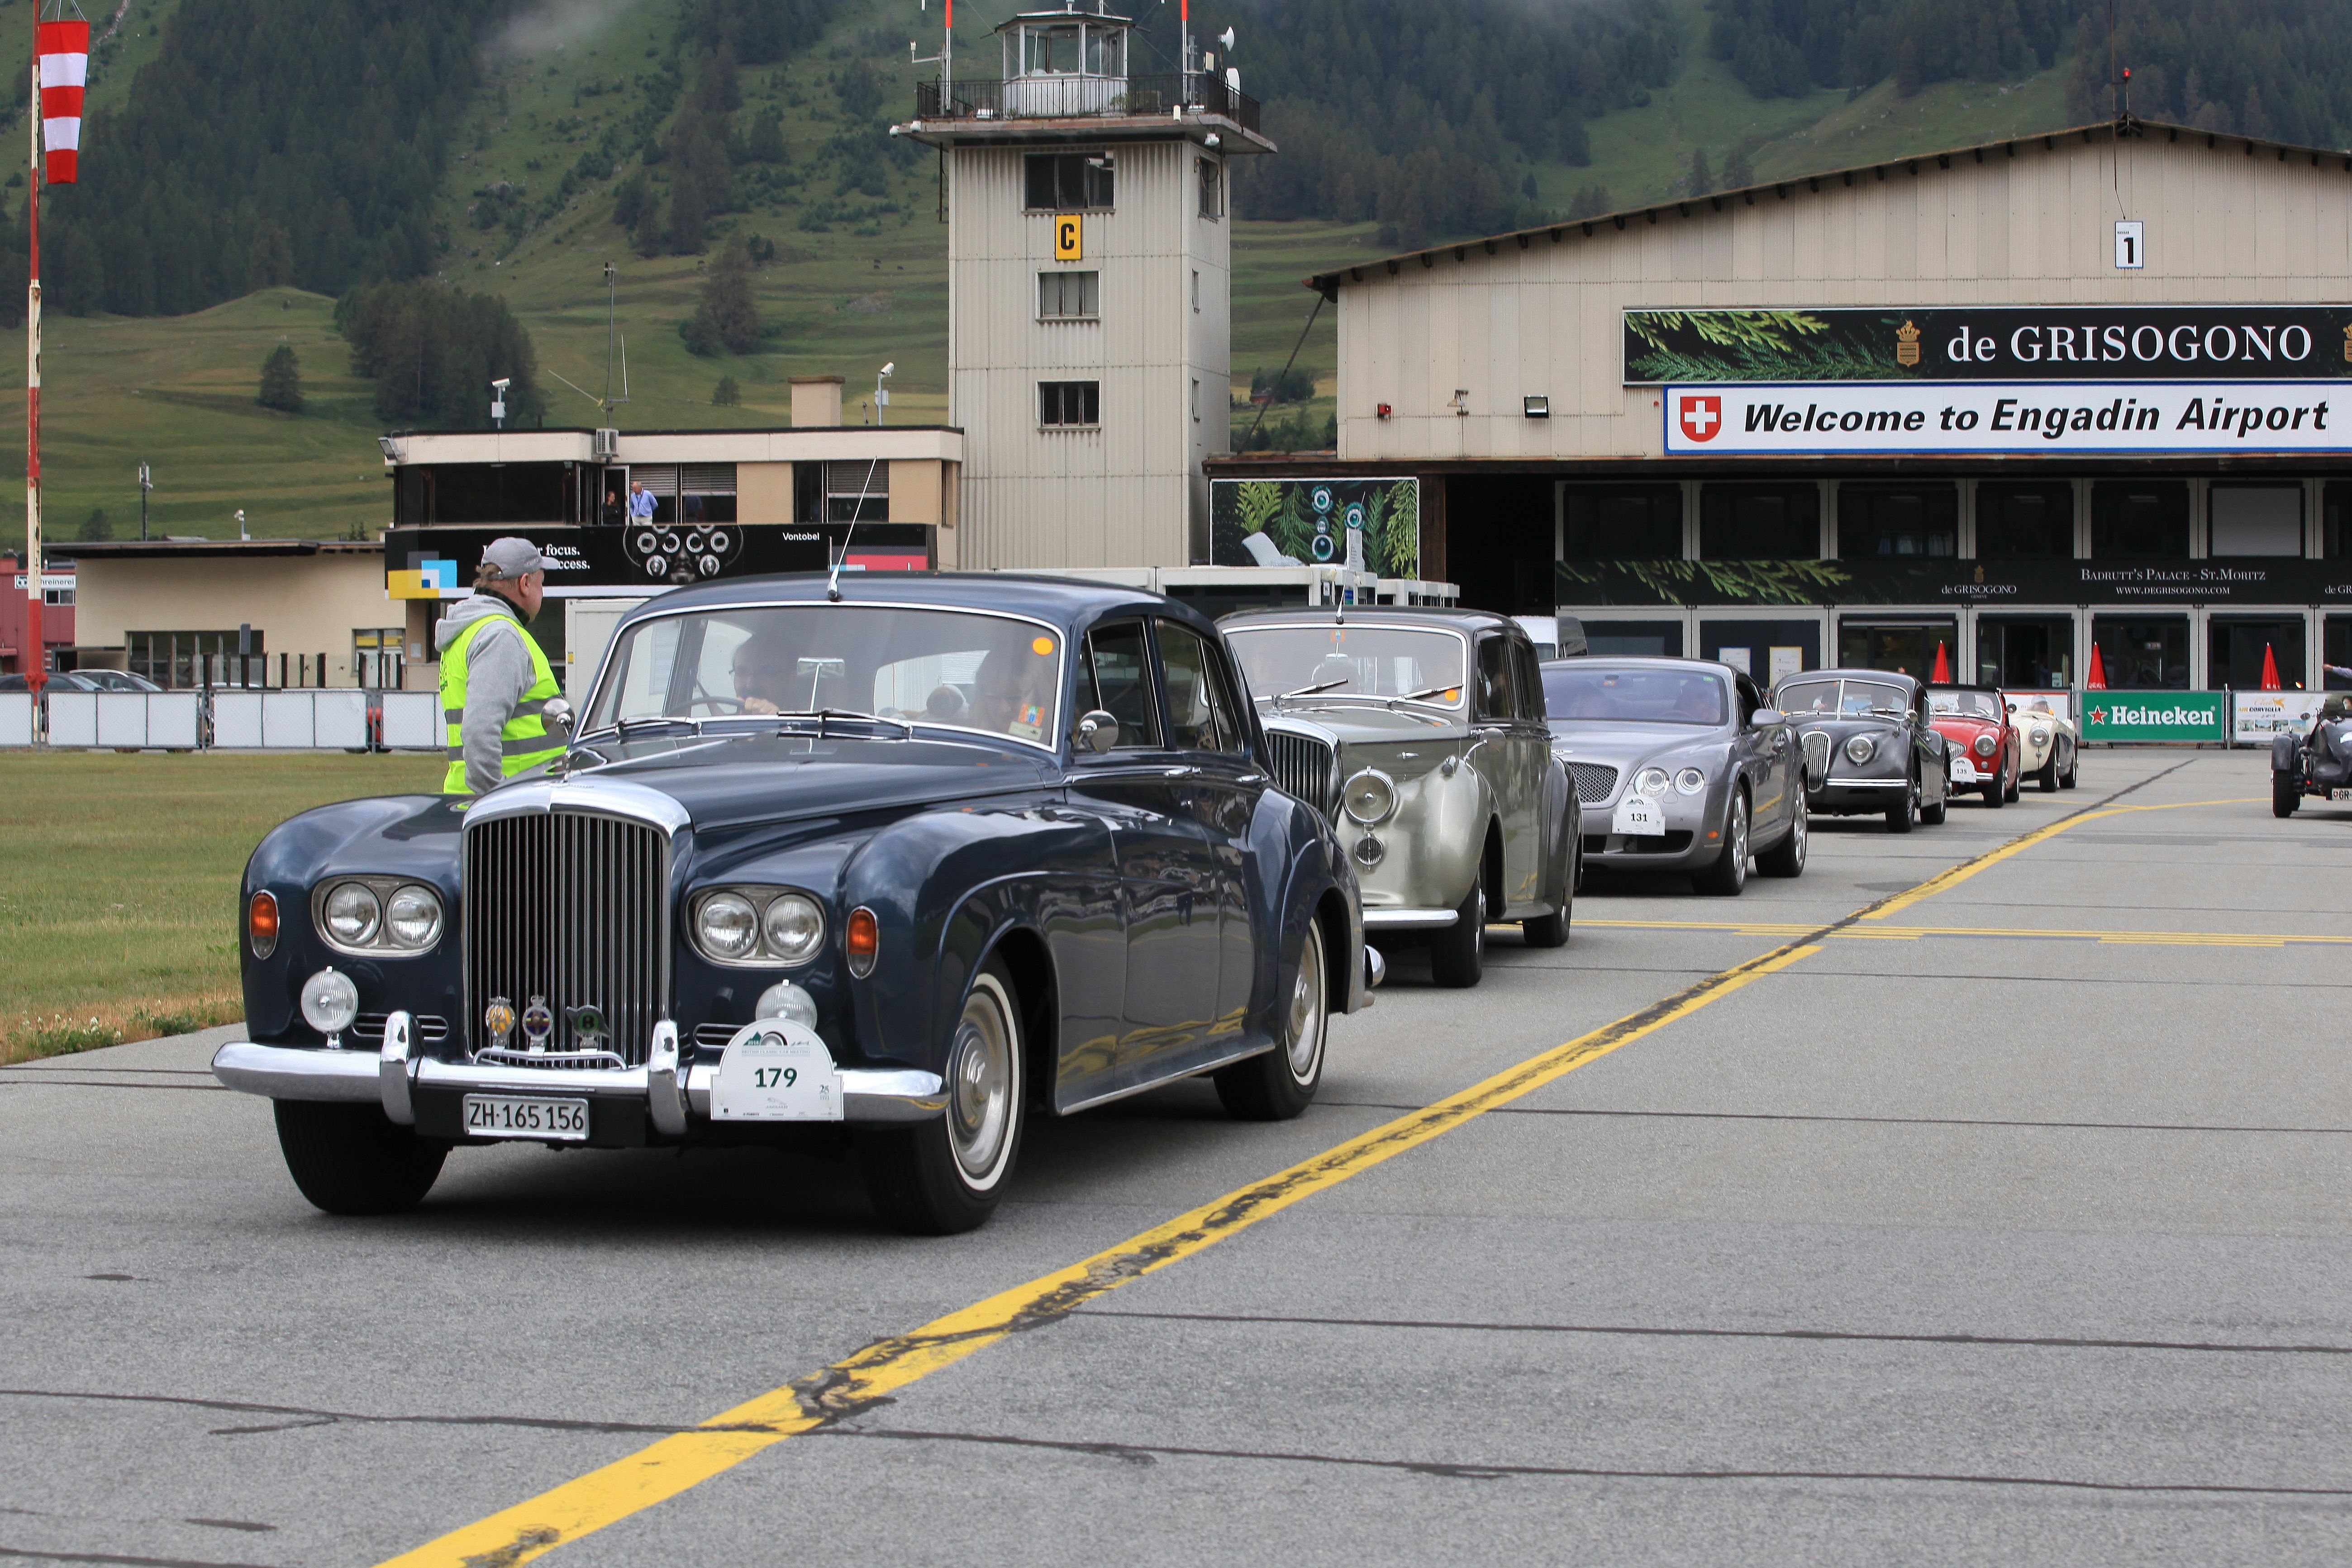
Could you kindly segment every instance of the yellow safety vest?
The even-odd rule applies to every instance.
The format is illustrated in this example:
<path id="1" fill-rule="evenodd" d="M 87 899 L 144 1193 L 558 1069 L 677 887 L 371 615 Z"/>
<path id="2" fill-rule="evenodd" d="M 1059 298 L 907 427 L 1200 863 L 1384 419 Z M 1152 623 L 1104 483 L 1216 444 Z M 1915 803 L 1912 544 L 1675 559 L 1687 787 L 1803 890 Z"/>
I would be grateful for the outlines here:
<path id="1" fill-rule="evenodd" d="M 560 695 L 560 687 L 541 646 L 513 617 L 491 614 L 470 623 L 443 653 L 440 664 L 439 687 L 445 720 L 448 762 L 443 793 L 469 796 L 463 750 L 463 723 L 467 700 L 467 651 L 474 637 L 486 627 L 500 623 L 515 628 L 530 657 L 534 681 L 502 727 L 501 775 L 509 778 L 560 756 L 565 748 L 562 739 L 549 735 L 542 715 L 546 701 Z"/>

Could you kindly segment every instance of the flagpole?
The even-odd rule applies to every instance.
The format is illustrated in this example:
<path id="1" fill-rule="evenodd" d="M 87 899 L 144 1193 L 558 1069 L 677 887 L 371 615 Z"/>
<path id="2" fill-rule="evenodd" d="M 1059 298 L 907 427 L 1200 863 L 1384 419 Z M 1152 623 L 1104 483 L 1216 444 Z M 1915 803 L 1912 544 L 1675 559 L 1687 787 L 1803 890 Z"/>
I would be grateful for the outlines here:
<path id="1" fill-rule="evenodd" d="M 29 260 L 27 307 L 27 469 L 26 554 L 27 591 L 26 669 L 28 689 L 37 696 L 46 684 L 46 658 L 42 627 L 43 561 L 39 421 L 42 327 L 38 206 L 42 108 L 38 44 L 39 5 L 32 5 L 36 44 L 30 66 L 30 93 L 27 108 L 30 154 L 27 172 Z"/>

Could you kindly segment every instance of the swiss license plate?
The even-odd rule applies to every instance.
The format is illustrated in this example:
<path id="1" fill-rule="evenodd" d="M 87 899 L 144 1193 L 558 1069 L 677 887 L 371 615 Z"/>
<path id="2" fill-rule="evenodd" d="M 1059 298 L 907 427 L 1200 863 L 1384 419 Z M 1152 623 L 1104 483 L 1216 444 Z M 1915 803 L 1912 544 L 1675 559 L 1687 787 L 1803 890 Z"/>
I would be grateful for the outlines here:
<path id="1" fill-rule="evenodd" d="M 546 1099 L 486 1095 L 466 1095 L 463 1102 L 463 1127 L 468 1136 L 576 1141 L 586 1140 L 589 1130 L 588 1103 L 585 1099 Z"/>
<path id="2" fill-rule="evenodd" d="M 1662 811 L 1656 803 L 1640 797 L 1629 797 L 1619 803 L 1613 814 L 1611 831 L 1619 835 L 1662 836 L 1665 831 Z"/>

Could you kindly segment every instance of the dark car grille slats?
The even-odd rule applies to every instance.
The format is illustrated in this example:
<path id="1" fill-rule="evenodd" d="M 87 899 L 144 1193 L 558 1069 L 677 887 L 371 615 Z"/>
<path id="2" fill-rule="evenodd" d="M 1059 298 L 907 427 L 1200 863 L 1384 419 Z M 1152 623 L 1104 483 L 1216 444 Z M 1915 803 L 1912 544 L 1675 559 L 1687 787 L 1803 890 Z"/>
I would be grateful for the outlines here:
<path id="1" fill-rule="evenodd" d="M 1564 763 L 1575 784 L 1580 802 L 1587 805 L 1606 802 L 1615 789 L 1620 771 L 1616 767 L 1595 763 L 1569 761 Z"/>
<path id="2" fill-rule="evenodd" d="M 1826 730 L 1813 729 L 1803 734 L 1802 742 L 1805 767 L 1808 772 L 1816 778 L 1825 778 L 1830 768 L 1832 741 Z"/>
<path id="3" fill-rule="evenodd" d="M 1303 800 L 1328 818 L 1336 807 L 1338 784 L 1336 747 L 1320 738 L 1272 728 L 1265 732 L 1277 786 Z"/>
<path id="4" fill-rule="evenodd" d="M 520 1017 L 534 997 L 543 998 L 555 1020 L 547 1051 L 557 1055 L 590 1047 L 573 1032 L 571 1009 L 592 1003 L 604 1011 L 608 1033 L 593 1047 L 615 1052 L 632 1066 L 645 1062 L 654 1024 L 664 1015 L 667 977 L 667 839 L 656 826 L 599 814 L 560 811 L 499 818 L 469 827 L 466 836 L 464 916 L 467 1039 L 477 1051 L 488 1045 L 481 1015 L 492 998 L 505 998 Z M 526 1044 L 519 1021 L 509 1048 L 520 1052 Z"/>

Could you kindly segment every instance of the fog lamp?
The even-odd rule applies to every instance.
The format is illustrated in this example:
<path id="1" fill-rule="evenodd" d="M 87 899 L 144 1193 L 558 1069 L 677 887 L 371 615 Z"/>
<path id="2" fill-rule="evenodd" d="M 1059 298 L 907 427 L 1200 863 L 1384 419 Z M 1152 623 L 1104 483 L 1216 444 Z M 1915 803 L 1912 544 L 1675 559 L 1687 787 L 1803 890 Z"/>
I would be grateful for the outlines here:
<path id="1" fill-rule="evenodd" d="M 330 1046 L 340 1047 L 340 1035 L 352 1025 L 358 1013 L 357 988 L 349 977 L 329 967 L 317 972 L 305 982 L 300 994 L 300 1008 L 305 1019 L 312 1029 L 327 1038 Z"/>
<path id="2" fill-rule="evenodd" d="M 816 1026 L 818 1012 L 814 998 L 808 991 L 787 981 L 780 981 L 761 993 L 755 1005 L 755 1019 L 762 1019 L 775 1018 L 796 1023 L 812 1030 Z"/>

